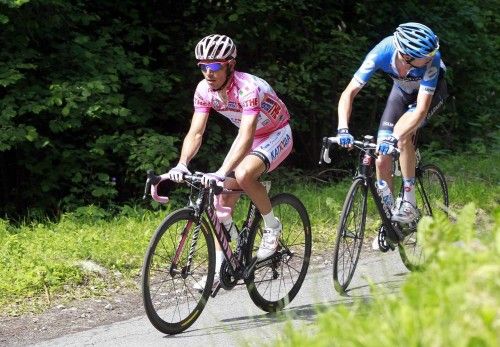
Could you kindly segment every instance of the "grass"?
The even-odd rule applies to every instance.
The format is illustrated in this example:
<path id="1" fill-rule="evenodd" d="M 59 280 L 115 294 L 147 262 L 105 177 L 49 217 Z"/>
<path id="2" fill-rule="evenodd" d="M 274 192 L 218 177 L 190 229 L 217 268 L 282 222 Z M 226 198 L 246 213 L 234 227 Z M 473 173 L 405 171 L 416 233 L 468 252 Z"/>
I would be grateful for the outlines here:
<path id="1" fill-rule="evenodd" d="M 85 207 L 64 215 L 59 222 L 35 222 L 17 226 L 11 225 L 8 221 L 0 219 L 0 314 L 18 314 L 28 311 L 39 311 L 53 304 L 56 300 L 104 294 L 107 289 L 119 286 L 136 286 L 144 254 L 150 238 L 157 226 L 167 213 L 184 202 L 182 201 L 176 205 L 170 204 L 165 208 L 152 211 L 125 206 L 121 214 L 113 218 L 108 217 L 106 212 L 94 206 Z M 476 157 L 473 162 L 462 156 L 450 157 L 433 161 L 443 168 L 449 181 L 449 193 L 452 210 L 458 210 L 472 200 L 476 203 L 478 214 L 477 224 L 481 230 L 490 228 L 493 223 L 491 216 L 499 201 L 499 173 L 494 164 L 500 162 L 499 153 L 486 157 Z M 310 178 L 279 180 L 287 175 L 273 174 L 273 187 L 270 193 L 284 191 L 291 192 L 300 198 L 308 210 L 312 224 L 313 240 L 313 252 L 332 248 L 335 232 L 344 198 L 350 184 L 349 178 L 337 183 L 322 183 Z M 236 210 L 235 220 L 242 220 L 246 215 L 247 204 L 242 202 Z M 375 232 L 378 220 L 374 216 L 367 233 Z M 88 269 L 87 263 L 95 265 L 98 270 Z"/>

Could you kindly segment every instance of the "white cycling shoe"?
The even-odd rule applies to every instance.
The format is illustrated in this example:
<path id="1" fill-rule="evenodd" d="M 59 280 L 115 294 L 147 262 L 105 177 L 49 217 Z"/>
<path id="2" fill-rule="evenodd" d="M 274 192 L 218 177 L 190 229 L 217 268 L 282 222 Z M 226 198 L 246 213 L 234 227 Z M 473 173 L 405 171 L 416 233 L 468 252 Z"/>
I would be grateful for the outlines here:
<path id="1" fill-rule="evenodd" d="M 207 275 L 203 276 L 201 280 L 194 283 L 193 288 L 199 292 L 204 292 L 202 291 L 206 288 L 205 287 L 207 279 Z M 220 282 L 220 278 L 218 273 L 217 272 L 214 276 L 214 279 L 212 287 L 212 291 L 217 287 Z"/>
<path id="2" fill-rule="evenodd" d="M 402 201 L 401 198 L 398 198 L 392 211 L 392 221 L 401 223 L 408 224 L 414 221 L 418 218 L 419 214 L 415 206 L 408 201 Z"/>
<path id="3" fill-rule="evenodd" d="M 380 248 L 378 240 L 378 233 L 374 238 L 372 242 L 372 250 L 380 251 Z"/>
<path id="4" fill-rule="evenodd" d="M 265 228 L 263 234 L 260 246 L 256 254 L 257 260 L 261 260 L 269 257 L 275 253 L 278 247 L 279 243 L 278 241 L 280 237 L 282 228 L 282 224 L 278 221 L 279 224 L 277 228 Z"/>

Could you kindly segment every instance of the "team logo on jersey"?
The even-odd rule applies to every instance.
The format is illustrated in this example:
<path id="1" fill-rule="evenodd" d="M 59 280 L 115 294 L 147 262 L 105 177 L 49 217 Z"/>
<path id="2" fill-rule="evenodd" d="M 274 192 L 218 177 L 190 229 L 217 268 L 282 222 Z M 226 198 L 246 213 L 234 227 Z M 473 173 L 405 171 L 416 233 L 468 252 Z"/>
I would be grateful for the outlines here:
<path id="1" fill-rule="evenodd" d="M 257 106 L 258 106 L 258 100 L 257 98 L 253 98 L 248 100 L 247 100 L 242 103 L 243 108 L 253 108 Z"/>
<path id="2" fill-rule="evenodd" d="M 436 76 L 438 72 L 438 68 L 434 66 L 430 66 L 432 67 L 428 68 L 424 76 L 424 81 L 428 81 L 434 79 Z"/>
<path id="3" fill-rule="evenodd" d="M 241 108 L 237 102 L 233 101 L 229 101 L 227 107 L 228 110 L 230 111 L 241 112 Z"/>
<path id="4" fill-rule="evenodd" d="M 280 114 L 281 114 L 282 108 L 278 100 L 276 100 L 270 96 L 266 96 L 262 102 L 261 103 L 261 108 L 264 114 L 270 118 L 275 119 L 277 119 Z"/>

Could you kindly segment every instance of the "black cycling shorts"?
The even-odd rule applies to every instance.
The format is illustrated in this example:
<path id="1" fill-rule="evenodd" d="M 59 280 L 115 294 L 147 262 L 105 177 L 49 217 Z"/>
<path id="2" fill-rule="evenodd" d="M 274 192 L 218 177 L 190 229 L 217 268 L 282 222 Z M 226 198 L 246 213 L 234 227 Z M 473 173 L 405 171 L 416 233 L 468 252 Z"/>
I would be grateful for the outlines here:
<path id="1" fill-rule="evenodd" d="M 388 135 L 392 134 L 395 125 L 404 113 L 415 108 L 418 94 L 418 91 L 410 94 L 403 91 L 394 83 L 390 93 L 382 116 L 380 122 L 377 138 L 380 139 Z M 420 126 L 422 126 L 426 124 L 430 117 L 440 109 L 448 95 L 446 82 L 444 78 L 444 73 L 441 73 L 437 84 L 427 116 Z"/>

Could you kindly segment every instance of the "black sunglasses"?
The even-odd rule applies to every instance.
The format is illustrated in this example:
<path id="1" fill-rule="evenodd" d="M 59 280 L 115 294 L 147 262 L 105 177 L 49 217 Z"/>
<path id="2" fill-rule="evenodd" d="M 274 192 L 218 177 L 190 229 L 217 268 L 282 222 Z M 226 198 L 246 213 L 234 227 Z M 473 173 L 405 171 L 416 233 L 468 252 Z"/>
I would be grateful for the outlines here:
<path id="1" fill-rule="evenodd" d="M 424 64 L 420 66 L 413 65 L 412 62 L 417 59 L 416 58 L 401 54 L 401 56 L 405 62 L 406 63 L 411 66 L 415 68 L 421 68 L 427 64 L 432 58 Z"/>

